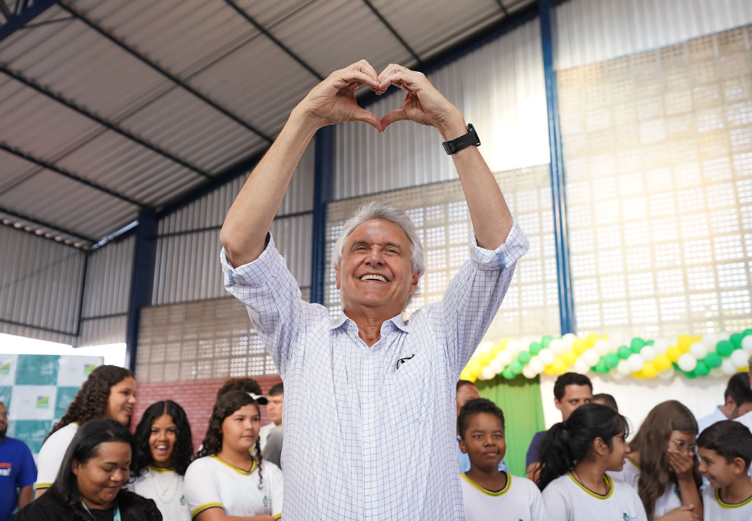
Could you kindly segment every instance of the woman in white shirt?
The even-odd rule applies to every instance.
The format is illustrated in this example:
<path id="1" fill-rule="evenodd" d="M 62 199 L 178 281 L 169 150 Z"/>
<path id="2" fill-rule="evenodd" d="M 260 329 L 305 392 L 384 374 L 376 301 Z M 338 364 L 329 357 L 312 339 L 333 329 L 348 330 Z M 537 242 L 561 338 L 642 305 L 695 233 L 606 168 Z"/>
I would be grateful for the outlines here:
<path id="1" fill-rule="evenodd" d="M 131 473 L 134 481 L 128 485 L 129 489 L 143 497 L 153 499 L 162 514 L 164 521 L 190 521 L 191 517 L 184 495 L 184 476 L 193 456 L 193 447 L 191 430 L 185 411 L 175 401 L 167 400 L 152 404 L 145 412 L 136 429 L 134 446 L 135 452 L 131 467 Z"/>
<path id="2" fill-rule="evenodd" d="M 80 427 L 89 420 L 96 418 L 112 419 L 125 426 L 129 426 L 136 403 L 136 382 L 132 373 L 127 369 L 110 365 L 104 365 L 94 369 L 82 386 L 60 420 L 53 428 L 41 447 L 37 460 L 38 474 L 36 486 L 36 499 L 44 494 L 55 480 L 67 449 Z"/>
<path id="3" fill-rule="evenodd" d="M 204 441 L 195 461 L 189 466 L 185 476 L 185 497 L 192 516 L 195 521 L 224 521 L 229 518 L 247 521 L 271 521 L 280 518 L 282 514 L 283 480 L 281 470 L 274 464 L 263 461 L 259 445 L 260 413 L 258 403 L 247 393 L 240 391 L 231 391 L 221 396 L 215 404 Z"/>
<path id="4" fill-rule="evenodd" d="M 611 408 L 596 404 L 587 404 L 575 410 L 566 421 L 554 425 L 546 434 L 541 445 L 541 470 L 537 481 L 551 521 L 601 521 L 609 519 L 617 519 L 627 521 L 647 521 L 645 510 L 636 491 L 626 483 L 613 481 L 605 472 L 621 470 L 629 450 L 626 440 L 628 433 L 627 420 Z"/>

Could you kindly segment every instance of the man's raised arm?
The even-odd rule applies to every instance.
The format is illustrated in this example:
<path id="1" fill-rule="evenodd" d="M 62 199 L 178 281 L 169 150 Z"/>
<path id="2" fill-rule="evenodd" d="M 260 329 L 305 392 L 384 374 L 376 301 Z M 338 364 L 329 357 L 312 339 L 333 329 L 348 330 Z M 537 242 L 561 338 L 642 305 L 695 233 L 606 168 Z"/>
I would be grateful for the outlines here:
<path id="1" fill-rule="evenodd" d="M 452 155 L 467 202 L 478 246 L 492 251 L 505 242 L 513 223 L 512 216 L 495 179 L 476 146 L 469 146 Z M 437 128 L 445 141 L 453 140 L 467 133 L 466 123 L 460 111 L 445 98 L 429 81 L 422 73 L 409 70 L 402 66 L 393 64 L 386 67 L 379 76 L 379 91 L 385 91 L 391 84 L 407 91 L 404 106 L 385 115 L 382 119 L 382 129 L 397 121 L 406 120 Z"/>
<path id="2" fill-rule="evenodd" d="M 230 262 L 235 268 L 256 260 L 265 249 L 265 238 L 295 170 L 306 148 L 319 128 L 345 121 L 363 121 L 382 131 L 381 121 L 373 114 L 359 107 L 356 102 L 354 92 L 363 84 L 380 93 L 377 73 L 369 63 L 362 60 L 348 67 L 334 72 L 311 91 L 292 112 L 286 124 L 267 153 L 254 170 L 228 212 L 220 234 L 220 238 Z"/>

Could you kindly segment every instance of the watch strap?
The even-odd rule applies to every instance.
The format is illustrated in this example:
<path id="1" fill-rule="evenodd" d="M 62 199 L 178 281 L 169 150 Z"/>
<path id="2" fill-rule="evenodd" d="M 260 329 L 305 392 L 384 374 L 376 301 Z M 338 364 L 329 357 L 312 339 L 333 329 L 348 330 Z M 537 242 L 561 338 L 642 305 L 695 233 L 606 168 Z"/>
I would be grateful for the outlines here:
<path id="1" fill-rule="evenodd" d="M 443 142 L 442 144 L 447 154 L 451 155 L 471 145 L 480 146 L 480 141 L 477 133 L 472 124 L 468 124 L 467 127 L 468 133 L 465 134 L 453 140 Z"/>

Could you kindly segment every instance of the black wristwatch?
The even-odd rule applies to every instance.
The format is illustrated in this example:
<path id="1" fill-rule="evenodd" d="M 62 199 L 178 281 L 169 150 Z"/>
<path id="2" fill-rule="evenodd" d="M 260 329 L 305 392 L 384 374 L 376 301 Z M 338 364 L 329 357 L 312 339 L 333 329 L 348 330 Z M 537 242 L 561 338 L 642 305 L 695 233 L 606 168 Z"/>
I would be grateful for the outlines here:
<path id="1" fill-rule="evenodd" d="M 447 154 L 451 155 L 471 145 L 480 146 L 480 141 L 477 132 L 472 124 L 468 124 L 467 127 L 468 133 L 453 140 L 444 142 L 442 144 Z"/>

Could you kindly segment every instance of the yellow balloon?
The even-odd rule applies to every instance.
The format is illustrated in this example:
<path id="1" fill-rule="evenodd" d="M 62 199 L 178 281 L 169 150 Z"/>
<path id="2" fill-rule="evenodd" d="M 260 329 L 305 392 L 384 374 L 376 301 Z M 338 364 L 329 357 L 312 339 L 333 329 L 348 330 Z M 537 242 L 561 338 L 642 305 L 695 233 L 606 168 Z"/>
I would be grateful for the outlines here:
<path id="1" fill-rule="evenodd" d="M 478 360 L 481 365 L 481 366 L 485 367 L 486 366 L 494 359 L 494 355 L 490 352 L 486 352 L 486 353 L 481 354 L 478 356 Z"/>
<path id="2" fill-rule="evenodd" d="M 666 355 L 669 359 L 670 361 L 675 363 L 678 362 L 679 357 L 683 354 L 681 350 L 676 346 L 670 346 L 666 351 Z"/>
<path id="3" fill-rule="evenodd" d="M 641 371 L 632 373 L 633 377 L 637 379 L 644 379 L 645 377 L 642 371 L 641 369 Z"/>
<path id="4" fill-rule="evenodd" d="M 470 380 L 471 376 L 471 373 L 465 367 L 461 373 L 459 379 L 464 380 Z"/>
<path id="5" fill-rule="evenodd" d="M 472 375 L 475 377 L 482 371 L 483 367 L 477 358 L 473 357 L 468 363 L 465 369 Z"/>
<path id="6" fill-rule="evenodd" d="M 749 366 L 745 366 L 743 367 L 739 368 L 738 367 L 737 372 L 742 372 L 746 373 L 749 372 Z"/>
<path id="7" fill-rule="evenodd" d="M 588 345 L 586 341 L 578 338 L 579 339 L 576 339 L 573 345 L 573 350 L 576 355 L 582 355 L 582 354 L 588 347 Z M 574 360 L 573 362 L 570 363 L 574 363 Z"/>
<path id="8" fill-rule="evenodd" d="M 590 333 L 586 338 L 586 343 L 588 347 L 593 347 L 595 344 L 599 339 L 598 335 L 594 333 Z"/>
<path id="9" fill-rule="evenodd" d="M 692 337 L 686 334 L 682 334 L 684 335 L 679 336 L 677 344 L 682 353 L 689 353 L 689 348 L 693 341 Z"/>
<path id="10" fill-rule="evenodd" d="M 566 351 L 558 358 L 567 366 L 573 365 L 577 359 L 576 351 L 570 349 Z"/>
<path id="11" fill-rule="evenodd" d="M 554 360 L 553 365 L 552 363 L 554 373 L 555 373 L 560 375 L 565 373 L 567 369 L 567 365 L 560 359 L 556 360 Z"/>
<path id="12" fill-rule="evenodd" d="M 666 354 L 661 354 L 656 356 L 652 362 L 658 371 L 666 371 L 672 367 L 671 361 Z"/>
<path id="13" fill-rule="evenodd" d="M 658 375 L 658 370 L 653 362 L 645 362 L 645 363 L 641 371 L 646 378 L 654 378 Z"/>
<path id="14" fill-rule="evenodd" d="M 555 374 L 553 367 L 553 363 L 549 365 L 544 367 L 544 373 L 548 375 L 552 375 Z"/>
<path id="15" fill-rule="evenodd" d="M 494 359 L 504 348 L 501 344 L 495 344 L 490 351 Z"/>

